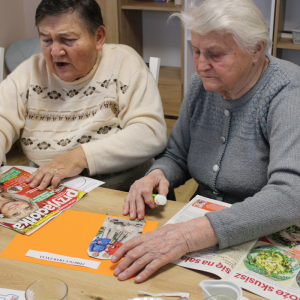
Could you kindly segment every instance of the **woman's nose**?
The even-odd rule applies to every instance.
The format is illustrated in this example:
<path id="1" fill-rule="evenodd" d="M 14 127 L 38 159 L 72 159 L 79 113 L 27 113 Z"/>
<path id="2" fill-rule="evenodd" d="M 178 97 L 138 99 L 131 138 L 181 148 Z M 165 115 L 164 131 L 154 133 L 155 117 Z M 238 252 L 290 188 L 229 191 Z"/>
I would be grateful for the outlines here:
<path id="1" fill-rule="evenodd" d="M 205 56 L 206 55 L 200 54 L 197 64 L 197 71 L 199 72 L 203 72 L 212 68 L 212 67 L 208 60 Z"/>
<path id="2" fill-rule="evenodd" d="M 53 42 L 51 50 L 51 55 L 54 56 L 60 56 L 65 55 L 65 51 L 62 46 L 61 43 L 57 42 Z"/>

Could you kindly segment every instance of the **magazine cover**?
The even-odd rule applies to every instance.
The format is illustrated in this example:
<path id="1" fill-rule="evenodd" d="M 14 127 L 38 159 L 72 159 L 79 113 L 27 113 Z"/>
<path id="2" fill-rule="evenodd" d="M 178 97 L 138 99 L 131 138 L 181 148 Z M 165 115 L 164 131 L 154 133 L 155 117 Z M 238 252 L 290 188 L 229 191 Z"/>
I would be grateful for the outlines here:
<path id="1" fill-rule="evenodd" d="M 37 188 L 31 189 L 27 183 L 26 185 L 26 180 L 31 174 L 21 169 L 13 167 L 1 175 L 0 186 L 0 225 L 7 227 L 25 235 L 29 235 L 49 221 L 80 200 L 87 193 L 61 185 L 54 189 L 48 188 L 42 191 L 35 189 Z"/>
<path id="2" fill-rule="evenodd" d="M 300 224 L 296 224 L 286 229 L 268 236 L 252 241 L 221 250 L 216 246 L 186 254 L 172 263 L 180 266 L 212 273 L 222 278 L 234 282 L 244 289 L 271 300 L 289 299 L 292 300 L 300 300 Z M 194 218 L 203 216 L 208 212 L 227 208 L 232 205 L 223 202 L 210 199 L 200 196 L 196 196 L 166 223 L 179 223 Z"/>

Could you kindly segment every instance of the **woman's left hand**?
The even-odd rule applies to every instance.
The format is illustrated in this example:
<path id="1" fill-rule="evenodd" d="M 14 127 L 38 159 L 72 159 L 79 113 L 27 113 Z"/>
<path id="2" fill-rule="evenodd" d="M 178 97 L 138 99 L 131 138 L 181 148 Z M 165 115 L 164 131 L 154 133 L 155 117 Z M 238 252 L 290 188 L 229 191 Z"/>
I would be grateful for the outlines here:
<path id="1" fill-rule="evenodd" d="M 214 231 L 207 217 L 199 217 L 185 222 L 166 225 L 155 230 L 141 235 L 126 242 L 115 253 L 111 259 L 114 264 L 124 257 L 124 259 L 117 267 L 114 272 L 119 280 L 125 280 L 133 276 L 140 271 L 141 271 L 135 278 L 135 282 L 142 282 L 145 280 L 157 270 L 163 266 L 179 258 L 185 254 L 194 251 L 206 248 L 217 244 L 218 241 Z"/>
<path id="2" fill-rule="evenodd" d="M 169 225 L 166 225 L 153 231 L 143 234 L 124 243 L 122 247 L 116 251 L 111 260 L 113 263 L 116 262 L 125 256 L 124 260 L 118 265 L 114 272 L 119 280 L 125 280 L 131 277 L 141 270 L 142 270 L 135 279 L 135 282 L 141 282 L 147 279 L 152 274 L 161 267 L 177 259 L 188 252 L 188 246 L 185 238 L 178 224 L 173 224 Z"/>
<path id="3" fill-rule="evenodd" d="M 88 167 L 87 161 L 84 152 L 81 146 L 69 152 L 56 157 L 51 161 L 43 166 L 38 168 L 26 181 L 32 189 L 36 187 L 40 190 L 44 190 L 51 184 L 51 188 L 56 188 L 62 179 L 69 177 L 75 176 L 81 173 L 83 169 Z"/>

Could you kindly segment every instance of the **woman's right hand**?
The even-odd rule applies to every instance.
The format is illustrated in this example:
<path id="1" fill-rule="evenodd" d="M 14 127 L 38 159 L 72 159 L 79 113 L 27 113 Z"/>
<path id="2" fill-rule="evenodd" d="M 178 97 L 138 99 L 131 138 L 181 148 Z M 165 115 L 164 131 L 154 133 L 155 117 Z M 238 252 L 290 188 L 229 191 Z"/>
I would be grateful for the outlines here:
<path id="1" fill-rule="evenodd" d="M 140 220 L 144 218 L 145 212 L 145 203 L 151 207 L 151 208 L 155 208 L 155 204 L 153 200 L 152 194 L 154 189 L 158 191 L 159 194 L 166 196 L 169 190 L 169 182 L 165 177 L 163 172 L 159 169 L 155 169 L 146 176 L 136 181 L 130 188 L 129 192 L 126 197 L 124 201 L 123 212 L 124 215 L 130 215 L 130 219 L 133 220 L 137 218 Z"/>

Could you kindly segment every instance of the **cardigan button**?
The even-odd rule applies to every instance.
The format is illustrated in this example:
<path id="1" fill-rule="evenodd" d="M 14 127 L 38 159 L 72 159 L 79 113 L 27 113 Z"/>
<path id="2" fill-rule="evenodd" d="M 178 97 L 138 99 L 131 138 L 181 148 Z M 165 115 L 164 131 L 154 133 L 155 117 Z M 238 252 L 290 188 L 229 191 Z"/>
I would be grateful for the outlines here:
<path id="1" fill-rule="evenodd" d="M 221 143 L 224 144 L 225 144 L 226 140 L 226 138 L 222 136 L 220 139 Z"/>
<path id="2" fill-rule="evenodd" d="M 216 172 L 218 172 L 220 169 L 218 165 L 214 165 L 213 167 L 213 171 Z"/>
<path id="3" fill-rule="evenodd" d="M 224 114 L 227 118 L 228 116 L 229 118 L 230 114 L 229 110 L 224 110 Z"/>

